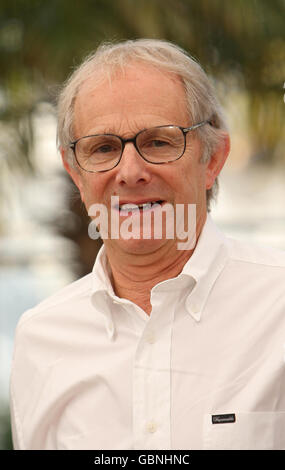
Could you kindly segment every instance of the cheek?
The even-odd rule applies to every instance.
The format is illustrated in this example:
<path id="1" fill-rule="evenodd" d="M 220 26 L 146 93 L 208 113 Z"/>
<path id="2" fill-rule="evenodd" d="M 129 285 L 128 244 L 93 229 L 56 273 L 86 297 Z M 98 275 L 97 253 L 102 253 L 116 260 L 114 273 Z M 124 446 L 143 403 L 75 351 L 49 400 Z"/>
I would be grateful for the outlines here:
<path id="1" fill-rule="evenodd" d="M 82 177 L 82 199 L 86 207 L 88 207 L 92 204 L 97 203 L 105 203 L 107 202 L 104 198 L 106 191 L 107 183 L 107 179 L 104 174 L 92 174 Z"/>
<path id="2" fill-rule="evenodd" d="M 180 172 L 180 178 L 178 184 L 176 185 L 178 189 L 179 199 L 181 200 L 183 199 L 193 203 L 198 201 L 202 199 L 206 193 L 206 179 L 205 165 L 199 163 L 196 165 L 192 165 Z"/>
<path id="3" fill-rule="evenodd" d="M 81 175 L 80 186 L 80 190 L 81 198 L 87 208 L 92 202 L 93 195 L 92 197 L 93 190 L 92 187 L 93 187 L 92 182 L 89 177 L 88 177 Z"/>

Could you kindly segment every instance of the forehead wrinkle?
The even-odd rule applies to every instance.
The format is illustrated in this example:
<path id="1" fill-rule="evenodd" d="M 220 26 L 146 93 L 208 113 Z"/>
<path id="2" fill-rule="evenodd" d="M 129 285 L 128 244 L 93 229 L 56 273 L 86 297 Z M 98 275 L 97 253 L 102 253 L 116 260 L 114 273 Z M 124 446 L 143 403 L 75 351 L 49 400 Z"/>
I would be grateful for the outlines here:
<path id="1" fill-rule="evenodd" d="M 170 122 L 164 122 L 159 115 L 157 118 L 157 124 L 147 124 L 147 118 L 154 115 L 144 116 L 140 121 L 139 117 L 136 121 L 126 115 L 123 119 L 117 120 L 115 118 L 113 123 L 99 124 L 97 125 L 88 132 L 88 135 L 106 134 L 110 134 L 118 136 L 124 139 L 131 138 L 141 131 L 151 128 L 159 126 L 168 125 L 176 125 L 176 123 Z"/>
<path id="2" fill-rule="evenodd" d="M 147 128 L 148 126 L 143 125 L 143 126 L 131 119 L 130 119 L 127 114 L 123 119 L 118 122 L 120 123 L 116 126 L 113 124 L 105 128 L 105 133 L 109 132 L 113 134 L 119 135 L 121 137 L 125 139 L 134 137 L 137 133 Z"/>
<path id="3" fill-rule="evenodd" d="M 81 87 L 74 104 L 74 129 L 78 139 L 82 135 L 98 133 L 112 133 L 126 138 L 131 137 L 143 129 L 161 125 L 171 124 L 188 126 L 188 117 L 185 91 L 180 79 L 170 74 L 156 71 L 154 77 L 145 75 L 146 79 L 143 83 L 143 87 L 140 86 L 140 76 L 134 68 L 124 76 L 118 76 L 109 83 L 104 80 L 98 87 L 96 82 L 89 80 Z M 161 81 L 164 86 L 170 82 L 178 91 L 179 99 L 173 107 L 174 98 L 171 93 L 171 100 L 168 92 L 165 92 L 165 86 L 161 87 Z M 107 89 L 107 108 L 113 99 L 113 110 L 105 115 L 105 93 Z M 168 115 L 173 113 L 173 108 L 176 108 L 175 117 L 169 120 Z M 148 109 L 142 107 L 147 96 Z M 86 115 L 93 116 L 90 120 L 84 119 Z M 147 72 L 155 70 L 151 67 L 147 67 Z M 121 84 L 125 85 L 126 81 L 129 87 L 121 86 Z M 185 116 L 183 120 L 178 116 Z M 115 111 L 118 104 L 118 112 Z"/>

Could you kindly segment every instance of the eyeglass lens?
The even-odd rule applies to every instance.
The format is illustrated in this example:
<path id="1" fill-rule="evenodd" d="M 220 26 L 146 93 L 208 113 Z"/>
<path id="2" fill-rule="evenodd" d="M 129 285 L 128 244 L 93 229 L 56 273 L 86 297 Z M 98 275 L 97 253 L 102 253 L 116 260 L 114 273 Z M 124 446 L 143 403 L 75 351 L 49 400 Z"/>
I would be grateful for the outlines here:
<path id="1" fill-rule="evenodd" d="M 179 158 L 184 152 L 185 141 L 183 132 L 179 127 L 173 126 L 164 126 L 141 131 L 137 136 L 136 141 L 137 149 L 142 157 L 152 163 L 163 163 L 173 161 Z M 97 135 L 84 137 L 77 142 L 76 149 L 76 157 L 80 166 L 87 171 L 105 171 L 114 167 L 118 162 L 121 156 L 123 143 L 120 138 L 114 135 Z"/>

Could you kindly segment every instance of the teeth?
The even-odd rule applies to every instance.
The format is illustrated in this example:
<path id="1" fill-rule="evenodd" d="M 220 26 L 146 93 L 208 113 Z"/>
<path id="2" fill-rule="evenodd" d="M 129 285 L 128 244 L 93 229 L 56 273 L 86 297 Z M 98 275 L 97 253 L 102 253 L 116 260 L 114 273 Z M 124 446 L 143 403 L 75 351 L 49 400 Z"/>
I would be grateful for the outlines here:
<path id="1" fill-rule="evenodd" d="M 120 205 L 120 210 L 128 211 L 132 210 L 137 209 L 138 206 L 134 204 L 130 203 L 125 203 L 127 204 Z"/>
<path id="2" fill-rule="evenodd" d="M 142 209 L 147 209 L 151 208 L 152 204 L 154 204 L 153 202 L 150 202 L 146 203 L 138 205 L 139 208 Z"/>
<path id="3" fill-rule="evenodd" d="M 153 204 L 158 204 L 162 202 L 160 201 L 153 201 L 145 203 L 136 205 L 137 204 L 127 203 L 119 206 L 121 211 L 129 211 L 137 209 L 137 208 L 145 210 L 145 209 L 149 209 L 151 208 Z"/>

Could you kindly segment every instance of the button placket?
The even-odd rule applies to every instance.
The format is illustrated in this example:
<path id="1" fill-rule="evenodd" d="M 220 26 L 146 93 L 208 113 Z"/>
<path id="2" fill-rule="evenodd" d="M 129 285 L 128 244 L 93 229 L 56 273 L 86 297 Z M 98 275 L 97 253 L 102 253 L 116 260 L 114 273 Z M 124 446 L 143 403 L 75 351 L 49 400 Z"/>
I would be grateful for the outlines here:
<path id="1" fill-rule="evenodd" d="M 153 296 L 152 302 L 153 308 L 152 312 L 138 345 L 135 356 L 134 367 L 134 386 L 133 390 L 134 402 L 134 423 L 135 449 L 165 449 L 170 448 L 170 388 L 171 384 L 170 377 L 171 337 L 175 303 L 172 308 L 169 308 L 169 297 L 160 292 L 160 295 Z"/>
<path id="2" fill-rule="evenodd" d="M 153 331 L 150 331 L 146 334 L 146 338 L 145 339 L 147 343 L 151 345 L 155 344 L 156 340 L 156 337 L 154 332 Z"/>
<path id="3" fill-rule="evenodd" d="M 156 422 L 153 421 L 149 421 L 147 424 L 147 431 L 152 434 L 153 432 L 154 434 L 157 430 L 157 426 Z"/>

